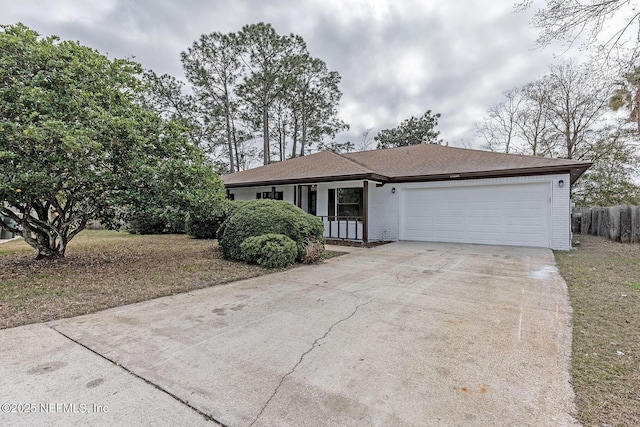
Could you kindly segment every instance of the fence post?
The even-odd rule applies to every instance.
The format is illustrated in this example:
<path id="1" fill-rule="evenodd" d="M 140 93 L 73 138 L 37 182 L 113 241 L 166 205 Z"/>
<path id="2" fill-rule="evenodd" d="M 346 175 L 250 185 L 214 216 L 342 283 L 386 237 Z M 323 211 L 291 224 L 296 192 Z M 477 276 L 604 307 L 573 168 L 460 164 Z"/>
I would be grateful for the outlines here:
<path id="1" fill-rule="evenodd" d="M 631 209 L 631 242 L 640 243 L 640 206 L 632 206 Z"/>
<path id="2" fill-rule="evenodd" d="M 581 209 L 579 208 L 573 208 L 571 212 L 571 229 L 572 233 L 579 233 L 580 231 L 581 226 L 580 226 L 582 218 Z"/>
<path id="3" fill-rule="evenodd" d="M 620 208 L 620 241 L 623 243 L 631 243 L 631 207 L 625 205 Z"/>
<path id="4" fill-rule="evenodd" d="M 584 208 L 580 208 L 581 216 L 580 230 L 580 234 L 586 235 L 590 233 L 592 217 L 592 209 L 587 207 L 582 207 Z"/>
<path id="5" fill-rule="evenodd" d="M 607 208 L 609 220 L 608 235 L 608 239 L 615 241 L 620 241 L 621 231 L 621 206 L 615 206 Z"/>
<path id="6" fill-rule="evenodd" d="M 595 208 L 594 210 L 596 222 L 595 221 L 594 226 L 593 235 L 600 236 L 601 236 L 600 230 L 601 230 L 603 219 L 603 210 L 600 208 Z"/>

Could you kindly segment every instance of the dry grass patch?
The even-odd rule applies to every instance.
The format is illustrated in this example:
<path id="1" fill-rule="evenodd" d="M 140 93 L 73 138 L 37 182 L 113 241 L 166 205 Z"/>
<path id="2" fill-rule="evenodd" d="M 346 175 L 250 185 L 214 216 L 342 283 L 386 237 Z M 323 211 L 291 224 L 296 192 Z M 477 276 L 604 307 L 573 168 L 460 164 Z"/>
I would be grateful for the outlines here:
<path id="1" fill-rule="evenodd" d="M 572 378 L 576 394 L 579 418 L 584 425 L 613 426 L 625 426 L 640 425 L 640 245 L 622 244 L 592 236 L 577 236 L 582 244 L 573 252 L 556 252 L 555 256 L 561 273 L 568 285 L 573 314 Z"/>
<path id="2" fill-rule="evenodd" d="M 71 242 L 64 259 L 48 261 L 35 261 L 35 251 L 19 239 L 0 245 L 0 328 L 4 328 L 84 314 L 108 308 L 274 272 L 257 266 L 223 259 L 215 241 L 207 240 L 195 240 L 183 235 L 143 236 L 107 231 L 85 230 Z"/>

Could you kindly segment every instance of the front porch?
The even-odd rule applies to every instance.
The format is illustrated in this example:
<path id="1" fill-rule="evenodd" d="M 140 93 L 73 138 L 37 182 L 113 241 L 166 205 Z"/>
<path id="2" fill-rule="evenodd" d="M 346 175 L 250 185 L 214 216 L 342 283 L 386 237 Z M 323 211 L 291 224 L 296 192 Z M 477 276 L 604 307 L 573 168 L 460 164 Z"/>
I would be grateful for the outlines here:
<path id="1" fill-rule="evenodd" d="M 355 217 L 325 216 L 316 216 L 324 222 L 324 238 L 332 240 L 348 240 L 366 242 L 364 239 L 364 222 L 362 216 Z"/>
<path id="2" fill-rule="evenodd" d="M 352 180 L 354 181 L 318 182 L 296 184 L 265 186 L 256 186 L 227 189 L 228 197 L 234 200 L 272 199 L 288 201 L 304 211 L 321 219 L 324 225 L 324 237 L 328 240 L 358 243 L 369 243 L 368 229 L 369 191 L 369 180 Z"/>
<path id="3" fill-rule="evenodd" d="M 361 242 L 368 243 L 368 180 L 358 182 L 349 182 L 336 187 L 319 184 L 302 185 L 295 185 L 293 203 L 306 212 L 316 216 L 321 219 L 324 225 L 324 236 L 327 240 Z"/>

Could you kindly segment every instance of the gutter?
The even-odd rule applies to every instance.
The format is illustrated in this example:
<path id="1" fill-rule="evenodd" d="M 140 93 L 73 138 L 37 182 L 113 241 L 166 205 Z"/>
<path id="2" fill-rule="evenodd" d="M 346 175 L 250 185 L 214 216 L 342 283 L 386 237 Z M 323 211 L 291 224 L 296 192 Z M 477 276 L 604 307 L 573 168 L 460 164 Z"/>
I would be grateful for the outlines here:
<path id="1" fill-rule="evenodd" d="M 544 175 L 552 173 L 570 173 L 570 183 L 573 184 L 593 163 L 585 163 L 578 165 L 564 165 L 487 171 L 451 173 L 447 174 L 424 175 L 389 177 L 375 173 L 371 173 L 351 175 L 340 175 L 324 177 L 290 178 L 285 179 L 250 182 L 232 183 L 225 183 L 225 187 L 229 189 L 234 188 L 239 188 L 261 186 L 293 185 L 340 181 L 370 180 L 379 182 L 383 185 L 387 183 L 422 182 L 473 179 L 480 179 L 521 176 Z"/>

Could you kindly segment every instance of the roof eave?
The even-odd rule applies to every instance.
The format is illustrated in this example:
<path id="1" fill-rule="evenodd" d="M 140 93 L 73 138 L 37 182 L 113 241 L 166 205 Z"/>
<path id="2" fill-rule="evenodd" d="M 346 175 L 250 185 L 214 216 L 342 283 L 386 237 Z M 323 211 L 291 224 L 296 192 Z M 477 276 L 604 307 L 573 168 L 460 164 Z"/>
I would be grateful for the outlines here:
<path id="1" fill-rule="evenodd" d="M 419 182 L 468 179 L 495 178 L 524 176 L 547 175 L 553 173 L 570 173 L 570 183 L 572 184 L 593 164 L 589 163 L 582 163 L 584 164 L 551 166 L 527 168 L 482 171 L 439 174 L 412 176 L 401 176 L 390 178 L 388 182 L 398 183 L 407 182 Z"/>
<path id="2" fill-rule="evenodd" d="M 588 163 L 587 163 L 582 166 L 577 166 L 571 169 L 570 174 L 570 182 L 572 186 L 582 175 L 588 169 L 594 164 L 590 162 Z"/>
<path id="3" fill-rule="evenodd" d="M 276 180 L 270 180 L 249 182 L 229 183 L 225 183 L 225 188 L 240 188 L 266 186 L 290 185 L 319 183 L 326 182 L 345 181 L 368 180 L 383 182 L 388 182 L 390 178 L 373 173 L 367 173 L 363 174 L 338 175 L 324 177 L 292 178 Z"/>
<path id="4" fill-rule="evenodd" d="M 270 180 L 249 182 L 229 183 L 225 183 L 225 188 L 243 188 L 250 187 L 307 184 L 341 181 L 370 180 L 385 183 L 419 182 L 453 180 L 509 177 L 520 176 L 524 176 L 545 175 L 555 173 L 570 173 L 570 184 L 574 184 L 575 182 L 592 164 L 587 162 L 573 165 L 564 165 L 498 170 L 423 175 L 388 177 L 373 173 L 328 176 L 324 177 L 292 178 L 277 180 Z"/>

